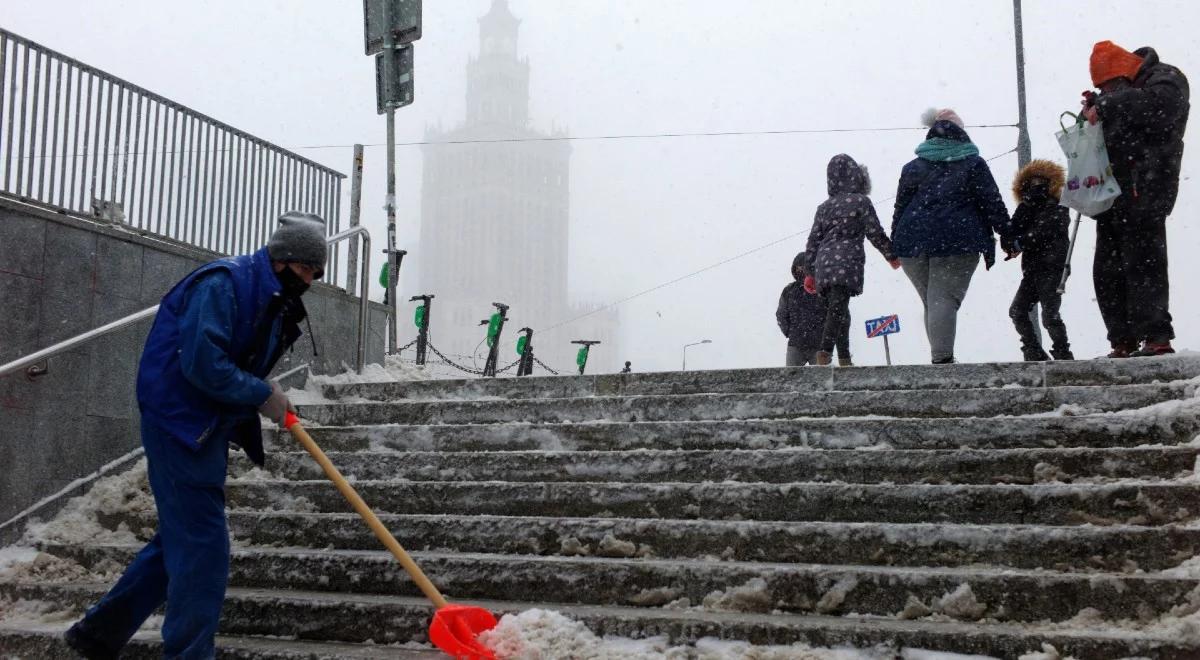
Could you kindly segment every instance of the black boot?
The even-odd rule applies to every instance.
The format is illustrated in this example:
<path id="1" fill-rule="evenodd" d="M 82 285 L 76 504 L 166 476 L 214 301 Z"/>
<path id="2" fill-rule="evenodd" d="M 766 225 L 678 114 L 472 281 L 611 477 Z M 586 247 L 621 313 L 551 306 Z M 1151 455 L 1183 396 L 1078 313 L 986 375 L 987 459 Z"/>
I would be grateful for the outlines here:
<path id="1" fill-rule="evenodd" d="M 1051 348 L 1050 355 L 1057 361 L 1073 361 L 1075 358 L 1069 348 Z"/>
<path id="2" fill-rule="evenodd" d="M 1034 345 L 1026 345 L 1022 347 L 1022 352 L 1024 361 L 1038 362 L 1043 361 L 1049 361 L 1050 357 L 1046 353 L 1040 346 Z"/>
<path id="3" fill-rule="evenodd" d="M 82 657 L 88 660 L 117 660 L 120 653 L 110 649 L 90 635 L 82 622 L 77 622 L 64 633 L 64 640 L 68 646 Z"/>

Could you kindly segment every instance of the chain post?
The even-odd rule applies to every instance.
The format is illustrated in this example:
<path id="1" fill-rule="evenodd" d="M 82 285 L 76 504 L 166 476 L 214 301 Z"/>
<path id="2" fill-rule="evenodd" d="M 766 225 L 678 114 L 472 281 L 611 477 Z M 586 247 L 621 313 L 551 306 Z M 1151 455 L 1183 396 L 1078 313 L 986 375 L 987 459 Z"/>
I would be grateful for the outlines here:
<path id="1" fill-rule="evenodd" d="M 422 366 L 426 364 L 429 330 L 431 319 L 431 309 L 432 301 L 435 296 L 431 294 L 424 294 L 411 297 L 410 302 L 421 300 L 424 311 L 421 315 L 421 320 L 418 326 L 418 335 L 416 341 L 416 364 Z"/>
<path id="2" fill-rule="evenodd" d="M 524 344 L 521 351 L 519 351 L 521 357 L 518 361 L 519 365 L 516 376 L 520 377 L 532 375 L 532 370 L 534 357 L 532 339 L 534 332 L 531 328 L 526 327 L 519 330 L 524 333 Z"/>
<path id="3" fill-rule="evenodd" d="M 481 325 L 489 325 L 489 330 L 488 339 L 490 343 L 488 355 L 483 372 L 483 376 L 488 377 L 495 377 L 499 351 L 504 322 L 507 321 L 507 313 L 509 306 L 503 303 L 495 302 L 491 304 L 498 310 L 493 316 L 497 318 L 494 333 L 491 327 L 492 322 L 488 320 L 481 322 Z"/>
<path id="4" fill-rule="evenodd" d="M 601 344 L 601 341 L 591 340 L 573 340 L 571 344 L 577 344 L 582 346 L 577 356 L 577 364 L 579 368 L 579 374 L 582 375 L 585 373 L 586 366 L 590 353 L 591 346 Z"/>

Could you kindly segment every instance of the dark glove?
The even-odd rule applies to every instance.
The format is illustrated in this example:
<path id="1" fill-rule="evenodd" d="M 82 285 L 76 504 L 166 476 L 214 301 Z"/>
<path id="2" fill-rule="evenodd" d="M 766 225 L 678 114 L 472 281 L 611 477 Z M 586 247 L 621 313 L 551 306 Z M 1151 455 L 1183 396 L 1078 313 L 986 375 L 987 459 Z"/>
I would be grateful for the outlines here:
<path id="1" fill-rule="evenodd" d="M 805 291 L 810 294 L 816 294 L 817 292 L 816 283 L 814 277 L 811 275 L 806 275 L 804 279 L 803 286 Z"/>
<path id="2" fill-rule="evenodd" d="M 277 382 L 270 382 L 272 392 L 267 399 L 259 407 L 259 412 L 265 417 L 275 422 L 280 423 L 288 411 L 296 411 Z"/>
<path id="3" fill-rule="evenodd" d="M 1000 240 L 1001 248 L 1005 253 L 1010 255 L 1019 251 L 1016 245 L 1016 240 L 1011 238 L 1004 237 L 1002 236 Z"/>

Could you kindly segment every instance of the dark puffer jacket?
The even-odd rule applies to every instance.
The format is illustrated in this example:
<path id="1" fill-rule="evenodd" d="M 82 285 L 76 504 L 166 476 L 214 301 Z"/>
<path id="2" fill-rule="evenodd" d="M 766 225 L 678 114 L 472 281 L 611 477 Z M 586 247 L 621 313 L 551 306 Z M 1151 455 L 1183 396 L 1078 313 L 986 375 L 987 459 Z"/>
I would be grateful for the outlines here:
<path id="1" fill-rule="evenodd" d="M 919 157 L 906 164 L 902 171 L 895 202 L 891 238 L 896 255 L 900 257 L 939 257 L 978 253 L 984 255 L 986 266 L 990 268 L 995 259 L 994 231 L 1006 236 L 1010 231 L 1010 219 L 994 178 L 985 160 L 976 154 L 957 160 L 937 161 Z M 928 138 L 940 137 L 965 143 L 971 141 L 964 130 L 947 121 L 937 121 L 929 131 Z"/>
<path id="2" fill-rule="evenodd" d="M 1069 209 L 1058 204 L 1065 177 L 1062 167 L 1050 161 L 1034 160 L 1017 173 L 1013 183 L 1013 194 L 1019 204 L 1012 218 L 1013 234 L 1001 240 L 1006 252 L 1021 251 L 1022 273 L 1060 275 L 1066 262 L 1069 245 Z M 1044 180 L 1048 185 L 1046 199 L 1035 200 L 1023 199 L 1021 191 L 1026 184 L 1034 178 Z"/>
<path id="3" fill-rule="evenodd" d="M 803 276 L 809 271 L 806 253 L 800 253 L 794 259 L 792 265 L 792 273 L 796 280 L 785 287 L 781 294 L 777 308 L 776 317 L 779 328 L 788 339 L 788 345 L 803 349 L 809 349 L 813 352 L 819 350 L 826 313 L 825 300 L 820 295 L 807 293 L 802 285 Z"/>
<path id="4" fill-rule="evenodd" d="M 829 198 L 818 207 L 808 239 L 806 252 L 819 291 L 824 292 L 834 286 L 845 287 L 853 297 L 862 293 L 865 261 L 864 238 L 869 240 L 889 261 L 893 259 L 892 246 L 881 225 L 869 197 L 870 181 L 866 171 L 848 155 L 840 154 L 831 159 L 827 167 L 827 182 Z"/>
<path id="5" fill-rule="evenodd" d="M 1113 173 L 1122 189 L 1122 200 L 1125 204 L 1142 205 L 1156 213 L 1170 214 L 1176 201 L 1184 146 L 1183 139 L 1190 108 L 1188 80 L 1178 68 L 1161 62 L 1154 48 L 1144 47 L 1134 52 L 1143 62 L 1132 84 L 1097 96 L 1095 101 L 1102 126 Z"/>

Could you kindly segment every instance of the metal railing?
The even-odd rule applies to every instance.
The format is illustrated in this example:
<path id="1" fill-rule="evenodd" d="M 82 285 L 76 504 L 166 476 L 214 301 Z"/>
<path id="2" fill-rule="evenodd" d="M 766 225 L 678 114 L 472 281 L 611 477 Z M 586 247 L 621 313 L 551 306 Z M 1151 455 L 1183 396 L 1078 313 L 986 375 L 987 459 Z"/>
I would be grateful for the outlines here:
<path id="1" fill-rule="evenodd" d="M 46 369 L 37 367 L 40 363 L 54 356 L 70 350 L 115 331 L 132 325 L 144 319 L 153 317 L 159 308 L 159 304 L 124 317 L 93 329 L 0 366 L 0 377 L 25 369 L 30 377 L 46 374 Z"/>
<path id="2" fill-rule="evenodd" d="M 7 363 L 0 365 L 0 378 L 24 369 L 30 378 L 43 375 L 49 370 L 38 365 L 54 356 L 73 349 L 107 334 L 134 324 L 144 319 L 154 317 L 160 305 L 154 306 L 121 318 Z M 365 367 L 369 304 L 367 293 L 369 282 L 367 275 L 370 269 L 370 253 L 371 241 L 369 231 L 364 227 L 359 226 L 345 230 L 327 239 L 327 244 L 332 246 L 342 241 L 358 236 L 362 242 L 363 257 L 361 263 L 358 340 L 356 356 L 356 369 L 360 375 Z"/>
<path id="3" fill-rule="evenodd" d="M 314 212 L 327 220 L 327 236 L 340 232 L 341 173 L 6 30 L 0 29 L 0 193 L 68 211 L 96 216 L 222 254 L 245 254 L 266 243 L 277 218 L 287 210 Z M 337 284 L 339 255 L 335 249 L 330 257 L 329 282 Z"/>

